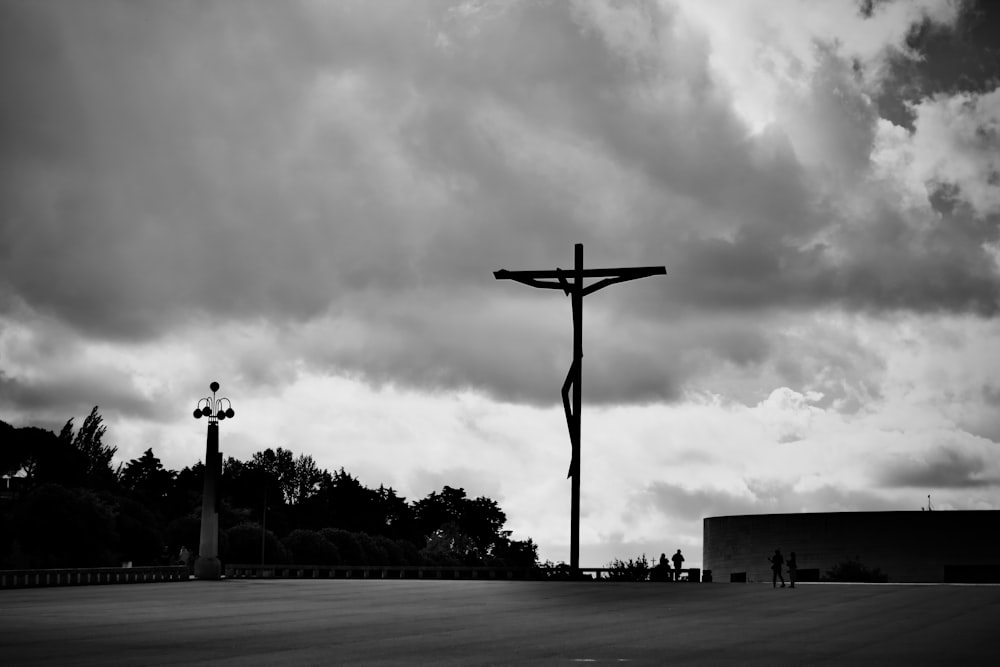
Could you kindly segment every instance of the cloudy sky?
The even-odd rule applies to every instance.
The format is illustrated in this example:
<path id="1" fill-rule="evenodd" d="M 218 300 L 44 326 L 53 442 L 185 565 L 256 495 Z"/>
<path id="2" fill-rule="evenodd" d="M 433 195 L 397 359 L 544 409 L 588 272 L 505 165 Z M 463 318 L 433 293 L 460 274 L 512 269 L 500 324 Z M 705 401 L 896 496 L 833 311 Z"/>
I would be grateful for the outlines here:
<path id="1" fill-rule="evenodd" d="M 169 468 L 193 465 L 204 455 L 204 425 L 190 415 L 215 379 L 238 413 L 221 428 L 224 453 L 244 459 L 266 447 L 284 447 L 416 499 L 447 484 L 499 501 L 517 538 L 534 538 L 544 560 L 569 560 L 569 441 L 559 396 L 573 347 L 569 300 L 561 293 L 493 279 L 493 270 L 572 267 L 574 243 L 584 243 L 587 266 L 665 265 L 669 274 L 617 285 L 585 298 L 581 565 L 683 549 L 691 566 L 701 563 L 701 519 L 724 514 L 917 508 L 1000 509 L 1000 43 L 996 11 L 987 3 L 736 0 L 637 2 L 326 2 L 0 0 L 0 418 L 13 424 L 57 427 L 99 405 L 123 461 L 151 447 Z"/>

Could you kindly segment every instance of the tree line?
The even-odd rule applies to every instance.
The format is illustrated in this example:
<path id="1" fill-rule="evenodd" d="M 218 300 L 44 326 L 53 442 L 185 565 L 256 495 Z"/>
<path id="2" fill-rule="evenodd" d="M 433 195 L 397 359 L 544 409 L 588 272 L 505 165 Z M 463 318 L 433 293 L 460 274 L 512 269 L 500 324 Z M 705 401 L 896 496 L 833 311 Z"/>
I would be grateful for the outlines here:
<path id="1" fill-rule="evenodd" d="M 226 457 L 219 482 L 220 559 L 230 563 L 369 565 L 480 565 L 530 567 L 537 565 L 537 547 L 532 540 L 511 540 L 503 510 L 489 497 L 469 498 L 464 489 L 447 487 L 411 502 L 389 487 L 369 488 L 342 468 L 332 473 L 318 466 L 312 457 L 279 447 L 254 453 L 249 461 Z M 116 447 L 104 443 L 106 427 L 96 406 L 77 429 L 70 418 L 58 433 L 35 427 L 16 428 L 0 420 L 0 473 L 4 478 L 0 493 L 0 569 L 110 566 L 128 562 L 137 565 L 176 563 L 182 547 L 197 555 L 204 469 L 202 462 L 178 471 L 166 469 L 150 447 L 139 457 L 115 466 Z"/>

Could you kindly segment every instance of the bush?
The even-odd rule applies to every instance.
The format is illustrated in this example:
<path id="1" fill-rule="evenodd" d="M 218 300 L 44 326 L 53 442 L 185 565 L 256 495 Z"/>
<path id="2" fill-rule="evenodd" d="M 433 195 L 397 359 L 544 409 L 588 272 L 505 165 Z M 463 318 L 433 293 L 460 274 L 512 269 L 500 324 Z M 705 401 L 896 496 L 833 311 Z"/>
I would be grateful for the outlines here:
<path id="1" fill-rule="evenodd" d="M 429 565 L 450 567 L 451 566 L 462 566 L 467 563 L 457 554 L 451 551 L 435 550 L 424 547 L 419 553 L 423 561 Z"/>
<path id="2" fill-rule="evenodd" d="M 302 565 L 340 565 L 341 561 L 337 547 L 317 531 L 298 529 L 292 532 L 281 541 L 290 553 L 291 563 Z"/>
<path id="3" fill-rule="evenodd" d="M 357 539 L 355 534 L 343 530 L 330 528 L 325 528 L 320 531 L 320 535 L 329 541 L 337 548 L 342 564 L 347 565 L 361 565 L 365 564 L 365 558 L 363 550 Z"/>
<path id="4" fill-rule="evenodd" d="M 227 529 L 220 538 L 220 558 L 227 563 L 261 563 L 261 525 L 254 523 L 244 523 Z M 268 530 L 264 534 L 264 562 L 268 564 L 287 564 L 290 559 L 288 551 L 274 533 Z"/>
<path id="5" fill-rule="evenodd" d="M 389 556 L 385 549 L 371 536 L 365 533 L 356 533 L 355 537 L 358 543 L 361 547 L 364 559 L 364 565 L 385 565 L 389 564 Z"/>
<path id="6" fill-rule="evenodd" d="M 826 572 L 825 580 L 839 582 L 876 583 L 884 583 L 888 581 L 888 576 L 881 572 L 879 568 L 870 569 L 857 559 L 852 560 L 846 560 L 835 564 L 831 569 Z"/>
<path id="7" fill-rule="evenodd" d="M 410 541 L 401 539 L 395 541 L 400 550 L 402 555 L 404 565 L 419 566 L 424 564 L 424 560 L 421 555 L 419 549 Z"/>
<path id="8" fill-rule="evenodd" d="M 553 580 L 572 580 L 577 579 L 570 565 L 564 562 L 554 563 L 549 560 L 547 560 L 539 566 L 546 579 Z"/>
<path id="9" fill-rule="evenodd" d="M 618 559 L 614 560 L 606 566 L 609 570 L 606 577 L 610 580 L 621 581 L 647 581 L 650 574 L 650 564 L 644 553 L 634 560 L 623 561 Z"/>
<path id="10" fill-rule="evenodd" d="M 379 535 L 373 538 L 376 545 L 386 556 L 385 564 L 396 566 L 406 565 L 407 563 L 402 549 L 397 542 L 387 537 Z"/>

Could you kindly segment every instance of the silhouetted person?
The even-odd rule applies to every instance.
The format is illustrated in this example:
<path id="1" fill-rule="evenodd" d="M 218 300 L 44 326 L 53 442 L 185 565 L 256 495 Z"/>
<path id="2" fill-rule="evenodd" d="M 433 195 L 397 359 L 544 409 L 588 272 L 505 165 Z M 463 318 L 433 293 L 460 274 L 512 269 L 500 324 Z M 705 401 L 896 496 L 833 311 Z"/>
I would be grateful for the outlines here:
<path id="1" fill-rule="evenodd" d="M 671 567 L 665 553 L 661 553 L 657 564 L 654 568 L 655 581 L 667 581 L 671 579 Z"/>
<path id="2" fill-rule="evenodd" d="M 795 588 L 795 584 L 797 569 L 796 555 L 794 551 L 790 553 L 787 563 L 787 565 L 789 576 L 789 583 L 791 588 Z"/>
<path id="3" fill-rule="evenodd" d="M 684 561 L 684 557 L 681 553 L 679 548 L 671 558 L 675 570 L 674 579 L 680 581 L 681 568 Z"/>
<path id="4" fill-rule="evenodd" d="M 772 574 L 773 572 L 772 583 L 773 588 L 777 586 L 777 580 L 781 578 L 781 588 L 786 586 L 784 578 L 781 570 L 785 560 L 781 554 L 780 549 L 776 549 L 773 556 L 769 557 L 768 559 L 771 564 Z"/>
<path id="5" fill-rule="evenodd" d="M 190 552 L 186 546 L 182 546 L 179 553 L 179 560 L 181 564 L 187 566 L 189 563 L 191 556 Z"/>

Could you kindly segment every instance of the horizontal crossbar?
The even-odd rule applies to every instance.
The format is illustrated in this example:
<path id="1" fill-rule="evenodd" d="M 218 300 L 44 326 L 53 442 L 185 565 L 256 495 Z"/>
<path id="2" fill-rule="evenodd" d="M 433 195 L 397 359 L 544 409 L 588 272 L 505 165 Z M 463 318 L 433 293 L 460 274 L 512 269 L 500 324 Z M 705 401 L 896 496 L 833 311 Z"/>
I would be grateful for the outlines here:
<path id="1" fill-rule="evenodd" d="M 549 278 L 561 278 L 572 279 L 578 277 L 586 278 L 609 277 L 619 277 L 628 279 L 639 278 L 655 275 L 663 275 L 667 274 L 665 266 L 648 266 L 646 267 L 636 267 L 613 269 L 608 268 L 584 269 L 579 272 L 573 269 L 540 270 L 530 271 L 510 271 L 503 269 L 494 272 L 495 279 L 515 279 L 526 278 L 530 279 Z"/>

